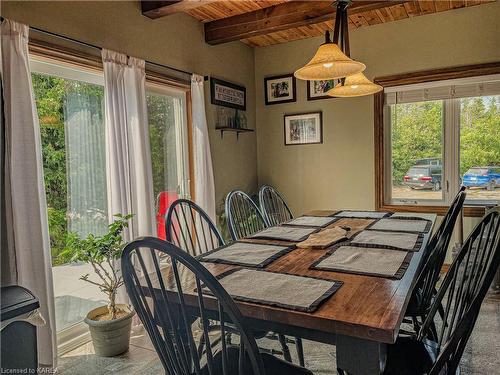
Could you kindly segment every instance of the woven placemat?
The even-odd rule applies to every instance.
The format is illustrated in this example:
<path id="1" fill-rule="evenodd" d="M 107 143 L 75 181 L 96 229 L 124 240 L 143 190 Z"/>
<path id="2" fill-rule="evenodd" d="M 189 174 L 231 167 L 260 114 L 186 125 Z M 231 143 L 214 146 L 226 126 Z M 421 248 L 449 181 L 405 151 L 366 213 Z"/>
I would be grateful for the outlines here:
<path id="1" fill-rule="evenodd" d="M 278 273 L 254 269 L 246 269 L 236 268 L 225 272 L 217 276 L 218 280 L 225 289 L 235 300 L 268 305 L 305 312 L 314 312 L 321 304 L 338 290 L 343 284 L 341 281 L 327 280 L 317 278 Z"/>
<path id="2" fill-rule="evenodd" d="M 278 258 L 294 249 L 294 246 L 284 246 L 265 244 L 260 244 L 244 242 L 236 242 L 206 253 L 198 257 L 200 261 L 244 266 L 259 267 L 259 268 L 264 267 Z"/>

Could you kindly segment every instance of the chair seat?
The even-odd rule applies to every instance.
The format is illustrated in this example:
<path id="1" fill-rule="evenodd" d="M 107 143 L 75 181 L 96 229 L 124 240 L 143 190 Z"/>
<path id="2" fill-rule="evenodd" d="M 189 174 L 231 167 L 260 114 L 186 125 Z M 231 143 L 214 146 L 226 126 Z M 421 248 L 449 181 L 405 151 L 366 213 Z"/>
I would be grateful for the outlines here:
<path id="1" fill-rule="evenodd" d="M 276 375 L 280 374 L 293 375 L 314 375 L 311 371 L 302 367 L 298 366 L 266 353 L 260 353 L 264 364 L 266 375 Z M 227 347 L 227 363 L 228 367 L 227 372 L 229 374 L 248 375 L 253 375 L 253 372 L 250 363 L 248 359 L 245 361 L 244 374 L 239 374 L 238 370 L 239 358 L 239 348 L 235 347 Z M 219 351 L 218 353 L 214 355 L 214 374 L 223 374 L 222 365 L 222 352 Z M 205 365 L 202 369 L 202 375 L 209 375 L 208 367 Z"/>
<path id="2" fill-rule="evenodd" d="M 412 337 L 400 336 L 394 344 L 388 346 L 387 351 L 387 360 L 384 375 L 419 375 L 426 374 L 432 367 L 436 357 L 436 343 L 428 340 L 423 341 L 419 341 Z"/>
<path id="3" fill-rule="evenodd" d="M 419 289 L 412 294 L 407 308 L 405 314 L 406 317 L 421 316 L 423 312 L 422 309 L 422 291 L 423 290 Z"/>

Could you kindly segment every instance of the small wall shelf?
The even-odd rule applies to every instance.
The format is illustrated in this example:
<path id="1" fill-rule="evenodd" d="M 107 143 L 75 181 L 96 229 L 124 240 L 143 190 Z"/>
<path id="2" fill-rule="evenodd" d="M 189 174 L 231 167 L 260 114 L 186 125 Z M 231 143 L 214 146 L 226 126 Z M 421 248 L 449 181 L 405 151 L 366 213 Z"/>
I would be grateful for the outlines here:
<path id="1" fill-rule="evenodd" d="M 237 138 L 238 139 L 239 138 L 239 134 L 242 133 L 254 132 L 254 129 L 241 128 L 225 127 L 218 127 L 215 129 L 221 132 L 221 138 L 223 138 L 224 131 L 225 132 L 227 131 L 232 132 L 236 132 Z"/>

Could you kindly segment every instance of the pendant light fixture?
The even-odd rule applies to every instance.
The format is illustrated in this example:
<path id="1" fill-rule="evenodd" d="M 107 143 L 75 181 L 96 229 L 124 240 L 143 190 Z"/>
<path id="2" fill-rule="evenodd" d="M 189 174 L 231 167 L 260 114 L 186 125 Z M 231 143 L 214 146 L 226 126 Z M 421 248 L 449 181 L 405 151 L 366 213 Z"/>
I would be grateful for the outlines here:
<path id="1" fill-rule="evenodd" d="M 363 63 L 352 60 L 349 56 L 344 53 L 338 43 L 338 36 L 340 29 L 341 15 L 347 8 L 349 1 L 341 0 L 337 2 L 337 7 L 333 43 L 330 39 L 330 35 L 329 31 L 325 31 L 325 43 L 320 46 L 311 60 L 303 67 L 294 72 L 296 78 L 304 80 L 322 80 L 339 79 L 354 74 L 362 72 L 366 67 Z"/>
<path id="2" fill-rule="evenodd" d="M 338 84 L 327 92 L 327 96 L 340 97 L 356 97 L 370 95 L 383 90 L 382 86 L 376 84 L 369 80 L 362 72 L 358 72 L 341 78 Z M 338 44 L 340 39 L 340 47 L 347 57 L 350 57 L 350 49 L 348 31 L 348 19 L 347 8 L 350 3 L 350 0 L 338 0 L 335 27 L 334 42 Z"/>

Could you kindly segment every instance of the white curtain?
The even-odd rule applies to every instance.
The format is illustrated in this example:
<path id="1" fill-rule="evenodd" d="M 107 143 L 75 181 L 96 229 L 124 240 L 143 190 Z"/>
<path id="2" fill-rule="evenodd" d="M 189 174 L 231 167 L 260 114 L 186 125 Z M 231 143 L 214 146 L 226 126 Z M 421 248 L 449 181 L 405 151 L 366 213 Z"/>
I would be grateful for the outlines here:
<path id="1" fill-rule="evenodd" d="M 55 366 L 57 357 L 56 348 L 56 333 L 51 265 L 51 259 L 44 182 L 40 132 L 37 111 L 35 104 L 28 58 L 28 26 L 5 19 L 1 27 L 2 74 L 5 126 L 5 173 L 4 178 L 7 249 L 2 248 L 2 285 L 17 284 L 28 288 L 40 300 L 40 310 L 46 321 L 45 325 L 38 328 L 38 359 L 40 364 L 46 366 Z"/>
<path id="2" fill-rule="evenodd" d="M 145 61 L 104 49 L 102 54 L 104 69 L 105 89 L 107 186 L 109 218 L 112 222 L 114 214 L 135 214 L 124 234 L 124 240 L 128 242 L 140 236 L 155 235 L 153 190 L 146 100 L 145 89 Z M 127 298 L 123 287 L 119 294 L 120 302 L 127 302 Z"/>
<path id="3" fill-rule="evenodd" d="M 216 223 L 215 196 L 215 189 L 209 138 L 205 109 L 204 86 L 204 80 L 203 76 L 193 74 L 191 82 L 192 113 L 193 129 L 194 170 L 195 198 L 196 203 L 207 212 L 208 216 Z"/>

